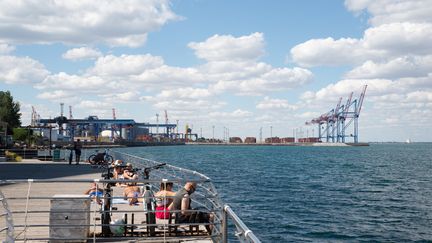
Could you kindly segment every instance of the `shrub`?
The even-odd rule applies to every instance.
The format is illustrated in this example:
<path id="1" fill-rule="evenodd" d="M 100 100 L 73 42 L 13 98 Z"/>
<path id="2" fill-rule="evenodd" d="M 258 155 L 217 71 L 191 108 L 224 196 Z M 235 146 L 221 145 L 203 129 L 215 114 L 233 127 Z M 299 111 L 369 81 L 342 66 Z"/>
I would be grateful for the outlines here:
<path id="1" fill-rule="evenodd" d="M 8 151 L 7 149 L 5 152 L 6 160 L 9 161 L 15 161 L 19 162 L 22 161 L 22 157 L 17 155 L 16 153 Z"/>

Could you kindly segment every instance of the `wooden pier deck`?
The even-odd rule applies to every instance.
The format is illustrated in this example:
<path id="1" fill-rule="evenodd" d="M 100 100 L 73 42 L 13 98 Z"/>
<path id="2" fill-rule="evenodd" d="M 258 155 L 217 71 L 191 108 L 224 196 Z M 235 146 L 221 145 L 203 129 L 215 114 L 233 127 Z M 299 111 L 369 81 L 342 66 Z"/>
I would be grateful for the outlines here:
<path id="1" fill-rule="evenodd" d="M 0 184 L 0 191 L 4 194 L 10 209 L 13 213 L 13 223 L 16 225 L 14 234 L 17 238 L 17 242 L 21 241 L 36 242 L 48 242 L 49 235 L 49 226 L 50 216 L 50 198 L 57 194 L 82 195 L 90 187 L 90 183 L 86 182 L 82 183 L 22 183 L 3 185 Z M 70 165 L 65 162 L 58 162 L 31 160 L 26 160 L 23 162 L 0 162 L 0 180 L 27 179 L 101 179 L 101 169 L 96 169 L 87 164 Z M 114 205 L 119 212 L 113 212 L 112 219 L 116 219 L 123 218 L 125 213 L 120 211 L 128 211 L 128 223 L 131 224 L 131 214 L 134 213 L 134 224 L 145 222 L 145 216 L 142 205 L 132 206 L 122 203 Z M 164 237 L 155 237 L 147 239 L 140 237 L 135 240 L 115 240 L 115 238 L 110 238 L 94 241 L 101 242 L 180 242 L 180 238 L 176 240 L 177 237 Z M 100 224 L 100 212 L 101 206 L 96 203 L 92 202 L 90 208 L 90 225 L 96 224 Z M 89 226 L 89 237 L 101 235 L 101 226 Z M 206 238 L 201 235 L 195 239 L 192 237 L 187 241 L 192 242 L 212 242 L 209 237 Z M 113 190 L 113 197 L 122 197 L 122 188 L 116 187 Z M 0 232 L 0 239 L 1 243 L 5 240 L 6 236 L 5 232 Z M 157 230 L 159 236 L 167 230 L 160 226 Z M 27 202 L 26 197 L 42 197 L 45 199 L 32 199 Z M 0 228 L 5 227 L 5 220 L 0 219 Z M 26 225 L 26 223 L 37 227 L 17 227 Z M 144 226 L 135 228 L 134 231 L 139 232 Z M 166 223 L 168 222 L 158 221 L 155 223 Z M 41 228 L 36 226 L 41 224 Z M 45 238 L 47 240 L 37 240 Z M 87 242 L 93 242 L 92 239 Z"/>

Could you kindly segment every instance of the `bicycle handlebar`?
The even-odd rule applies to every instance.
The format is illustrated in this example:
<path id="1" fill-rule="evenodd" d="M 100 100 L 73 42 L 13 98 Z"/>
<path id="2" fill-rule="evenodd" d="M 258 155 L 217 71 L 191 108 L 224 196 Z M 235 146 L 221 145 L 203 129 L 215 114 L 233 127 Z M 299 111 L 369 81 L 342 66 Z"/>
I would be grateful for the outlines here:
<path id="1" fill-rule="evenodd" d="M 149 174 L 151 170 L 158 169 L 159 169 L 166 165 L 166 163 L 162 163 L 154 166 L 144 168 L 143 175 L 144 173 L 145 178 L 149 179 L 147 178 L 149 178 Z"/>
<path id="2" fill-rule="evenodd" d="M 147 169 L 147 171 L 155 169 L 159 169 L 166 165 L 166 163 L 162 163 L 154 166 L 144 168 L 145 172 Z"/>

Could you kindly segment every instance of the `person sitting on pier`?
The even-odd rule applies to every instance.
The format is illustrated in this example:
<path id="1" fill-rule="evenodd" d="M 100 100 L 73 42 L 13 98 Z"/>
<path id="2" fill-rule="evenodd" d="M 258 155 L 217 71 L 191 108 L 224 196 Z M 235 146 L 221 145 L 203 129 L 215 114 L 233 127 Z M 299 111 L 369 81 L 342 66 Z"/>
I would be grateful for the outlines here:
<path id="1" fill-rule="evenodd" d="M 116 179 L 123 179 L 124 168 L 123 161 L 121 160 L 115 160 L 112 166 L 114 167 L 113 172 L 113 178 Z"/>
<path id="2" fill-rule="evenodd" d="M 173 183 L 164 181 L 160 183 L 160 191 L 156 192 L 154 196 L 155 196 L 156 204 L 156 218 L 161 219 L 168 219 L 170 213 L 168 207 L 171 204 L 176 193 L 172 191 L 173 187 Z"/>
<path id="3" fill-rule="evenodd" d="M 138 186 L 130 185 L 128 185 L 124 188 L 123 193 L 123 197 L 126 199 L 124 200 L 128 200 L 130 206 L 131 205 L 135 205 L 139 202 L 142 201 L 140 190 Z"/>
<path id="4" fill-rule="evenodd" d="M 90 188 L 84 192 L 84 194 L 89 195 L 96 203 L 101 204 L 102 204 L 101 199 L 103 196 L 103 189 L 100 187 L 94 182 L 93 181 Z"/>
<path id="5" fill-rule="evenodd" d="M 171 211 L 175 211 L 176 217 L 176 223 L 208 223 L 213 222 L 214 215 L 212 213 L 208 213 L 200 211 L 192 211 L 191 204 L 191 200 L 190 195 L 195 192 L 197 186 L 197 182 L 187 182 L 184 187 L 175 194 L 173 201 L 168 208 Z M 205 226 L 209 233 L 211 233 L 212 228 L 210 224 Z"/>
<path id="6" fill-rule="evenodd" d="M 138 173 L 137 175 L 135 171 L 134 171 L 131 163 L 127 163 L 124 169 L 123 174 L 123 178 L 126 179 L 133 180 L 137 180 L 138 178 Z"/>

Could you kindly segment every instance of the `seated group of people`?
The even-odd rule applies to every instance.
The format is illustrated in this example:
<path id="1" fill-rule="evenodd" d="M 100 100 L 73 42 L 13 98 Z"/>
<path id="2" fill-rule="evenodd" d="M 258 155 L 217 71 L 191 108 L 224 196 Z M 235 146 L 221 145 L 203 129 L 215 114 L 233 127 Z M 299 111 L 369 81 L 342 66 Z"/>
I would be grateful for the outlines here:
<path id="1" fill-rule="evenodd" d="M 170 215 L 170 211 L 176 211 L 176 219 L 177 223 L 208 223 L 213 221 L 213 216 L 212 214 L 199 211 L 193 211 L 191 207 L 191 200 L 190 195 L 195 192 L 198 183 L 192 182 L 187 182 L 179 191 L 175 192 L 173 190 L 173 182 L 162 182 L 160 185 L 160 190 L 155 193 L 156 211 L 155 216 L 159 219 L 168 219 Z M 125 166 L 121 160 L 116 160 L 113 164 L 114 169 L 113 172 L 113 178 L 119 180 L 137 180 L 138 176 L 132 167 L 132 164 L 128 163 Z M 143 200 L 140 188 L 134 183 L 126 183 L 118 183 L 115 185 L 124 187 L 123 193 L 123 197 L 128 200 L 130 205 L 134 205 Z M 99 204 L 101 199 L 97 199 L 102 196 L 102 189 L 96 187 L 96 183 L 92 183 L 92 188 L 85 192 L 96 199 Z"/>
<path id="2" fill-rule="evenodd" d="M 191 203 L 191 199 L 190 195 L 196 191 L 197 186 L 197 182 L 187 182 L 179 191 L 175 192 L 172 191 L 173 186 L 173 182 L 162 182 L 160 186 L 160 191 L 155 194 L 156 204 L 156 218 L 163 219 L 168 219 L 171 211 L 177 212 L 176 215 L 176 223 L 208 223 L 213 222 L 214 215 L 212 214 L 197 210 L 196 211 L 192 210 Z M 205 226 L 210 233 L 212 228 L 208 225 Z"/>
<path id="3" fill-rule="evenodd" d="M 138 175 L 134 169 L 131 163 L 128 163 L 124 164 L 122 160 L 116 160 L 113 164 L 113 179 L 120 180 L 136 180 L 138 179 Z M 117 187 L 118 186 L 124 187 L 123 193 L 123 197 L 128 201 L 130 205 L 135 205 L 139 202 L 142 195 L 141 194 L 140 188 L 135 184 L 137 183 L 130 183 L 126 182 L 124 183 L 116 183 Z"/>
<path id="4" fill-rule="evenodd" d="M 117 160 L 112 163 L 113 173 L 113 179 L 118 180 L 138 180 L 138 174 L 134 171 L 131 163 L 124 164 L 122 160 Z M 116 183 L 116 186 L 124 187 L 123 193 L 123 197 L 128 201 L 131 206 L 137 203 L 139 198 L 141 195 L 139 187 L 134 183 L 130 183 L 124 182 L 126 183 Z M 90 189 L 86 190 L 84 193 L 91 196 L 91 198 L 95 200 L 98 204 L 102 204 L 100 198 L 103 197 L 103 191 L 102 187 L 98 187 L 96 183 L 92 183 Z"/>

